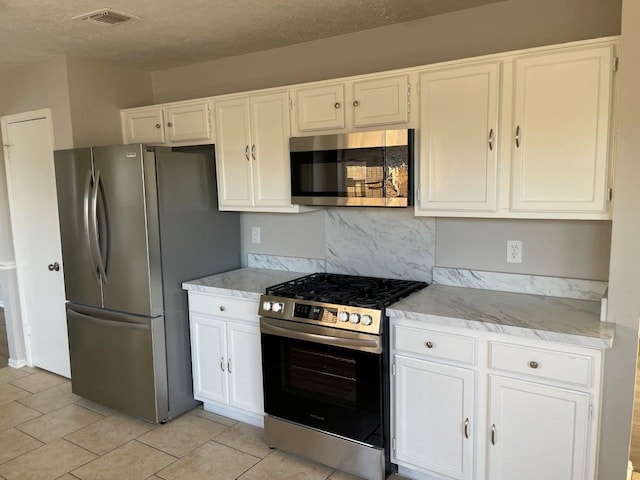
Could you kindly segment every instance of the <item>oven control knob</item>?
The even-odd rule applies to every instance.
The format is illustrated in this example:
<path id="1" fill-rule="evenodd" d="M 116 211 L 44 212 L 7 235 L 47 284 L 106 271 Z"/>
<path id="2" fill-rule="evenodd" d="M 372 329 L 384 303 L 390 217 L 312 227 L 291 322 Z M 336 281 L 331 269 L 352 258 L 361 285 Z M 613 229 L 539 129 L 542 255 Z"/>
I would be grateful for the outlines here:
<path id="1" fill-rule="evenodd" d="M 266 311 L 270 311 L 272 308 L 272 302 L 270 301 L 264 301 L 263 304 L 263 310 Z"/>
<path id="2" fill-rule="evenodd" d="M 362 324 L 368 326 L 372 324 L 373 322 L 373 320 L 371 316 L 369 315 L 363 315 L 362 318 Z"/>
<path id="3" fill-rule="evenodd" d="M 350 319 L 351 323 L 356 324 L 360 323 L 360 315 L 357 313 L 353 313 L 350 315 Z"/>
<path id="4" fill-rule="evenodd" d="M 282 312 L 284 308 L 284 304 L 280 302 L 281 303 L 273 303 L 272 307 L 272 311 L 276 313 Z"/>
<path id="5" fill-rule="evenodd" d="M 345 322 L 349 321 L 349 316 L 348 312 L 344 311 L 343 311 L 339 313 L 339 319 L 341 322 Z"/>

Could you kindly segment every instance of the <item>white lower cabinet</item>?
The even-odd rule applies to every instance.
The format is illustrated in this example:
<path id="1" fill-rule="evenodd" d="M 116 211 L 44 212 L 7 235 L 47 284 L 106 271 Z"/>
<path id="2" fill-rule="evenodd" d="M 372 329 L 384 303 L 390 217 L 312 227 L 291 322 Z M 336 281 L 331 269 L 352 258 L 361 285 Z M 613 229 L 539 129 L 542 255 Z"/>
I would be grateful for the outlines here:
<path id="1" fill-rule="evenodd" d="M 443 475 L 447 478 L 473 479 L 474 409 L 474 373 L 471 369 L 455 367 L 407 357 L 395 354 L 395 425 L 396 429 L 395 444 L 395 461 Z"/>
<path id="2" fill-rule="evenodd" d="M 392 416 L 391 421 L 392 461 L 398 464 L 401 475 L 422 480 L 466 479 L 489 480 L 592 480 L 596 478 L 602 373 L 602 350 L 506 335 L 433 325 L 413 320 L 392 318 L 392 379 Z"/>
<path id="3" fill-rule="evenodd" d="M 263 426 L 263 396 L 260 334 L 257 314 L 258 306 L 256 302 L 246 302 L 218 297 L 200 298 L 207 295 L 195 295 L 190 293 L 190 322 L 194 397 L 203 402 L 206 410 L 260 426 Z M 234 312 L 244 312 L 251 307 L 255 307 L 255 313 L 234 318 Z M 235 303 L 249 304 L 236 308 Z"/>
<path id="4" fill-rule="evenodd" d="M 489 435 L 490 441 L 487 478 L 494 480 L 582 480 L 586 478 L 586 464 L 590 395 L 587 393 L 494 375 L 489 376 Z"/>

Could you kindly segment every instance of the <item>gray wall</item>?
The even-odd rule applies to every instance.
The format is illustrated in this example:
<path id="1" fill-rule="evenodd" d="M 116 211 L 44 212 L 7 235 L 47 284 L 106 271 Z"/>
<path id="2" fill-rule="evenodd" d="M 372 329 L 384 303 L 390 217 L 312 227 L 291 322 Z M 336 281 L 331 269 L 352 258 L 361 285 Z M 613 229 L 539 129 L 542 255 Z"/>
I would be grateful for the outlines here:
<path id="1" fill-rule="evenodd" d="M 640 158 L 640 137 L 637 132 L 640 125 L 640 90 L 638 86 L 640 71 L 640 3 L 636 0 L 624 0 L 622 23 L 622 50 L 620 59 L 618 125 L 616 168 L 616 203 L 613 217 L 610 272 L 608 318 L 616 324 L 616 335 L 613 348 L 606 352 L 600 464 L 599 478 L 603 480 L 625 479 L 626 463 L 629 457 L 629 441 L 631 428 L 638 341 L 638 326 L 640 315 L 640 214 L 638 208 L 640 204 Z"/>
<path id="2" fill-rule="evenodd" d="M 454 219 L 436 219 L 436 266 L 472 269 L 599 280 L 608 279 L 611 228 L 611 221 L 520 220 Z M 523 240 L 523 260 L 521 264 L 506 263 L 506 240 Z"/>
<path id="3" fill-rule="evenodd" d="M 324 210 L 317 211 L 301 214 L 281 214 L 247 213 L 241 215 L 241 223 L 243 260 L 245 262 L 248 253 L 279 255 L 296 257 L 325 259 L 325 221 Z M 259 227 L 261 231 L 261 244 L 251 244 L 251 227 Z"/>
<path id="4" fill-rule="evenodd" d="M 620 0 L 510 0 L 409 22 L 256 53 L 153 72 L 154 98 L 156 102 L 165 102 L 304 82 L 419 65 L 486 54 L 618 34 L 620 30 Z"/>
<path id="5" fill-rule="evenodd" d="M 64 149 L 93 144 L 122 143 L 119 110 L 133 105 L 152 103 L 151 73 L 89 60 L 59 56 L 16 69 L 0 77 L 0 116 L 47 108 L 52 108 L 55 149 Z M 14 261 L 4 162 L 2 150 L 0 148 L 0 261 Z"/>
<path id="6" fill-rule="evenodd" d="M 67 74 L 65 57 L 60 56 L 45 60 L 13 71 L 0 77 L 0 116 L 18 113 L 45 108 L 51 108 L 54 126 L 54 135 L 55 149 L 71 148 L 73 144 Z M 14 259 L 7 191 L 6 174 L 2 149 L 0 149 L 0 261 L 10 261 Z"/>
<path id="7" fill-rule="evenodd" d="M 116 144 L 122 143 L 122 134 L 120 116 L 120 109 L 153 103 L 151 73 L 131 68 L 114 65 L 103 62 L 72 57 L 67 57 L 68 86 L 72 124 L 73 143 L 74 147 Z"/>

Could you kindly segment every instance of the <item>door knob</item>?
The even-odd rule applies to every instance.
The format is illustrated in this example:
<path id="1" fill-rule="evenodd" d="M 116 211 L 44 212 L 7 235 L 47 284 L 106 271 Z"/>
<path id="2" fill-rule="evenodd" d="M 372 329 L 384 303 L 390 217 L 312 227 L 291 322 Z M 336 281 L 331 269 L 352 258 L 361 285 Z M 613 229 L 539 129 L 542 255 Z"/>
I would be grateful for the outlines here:
<path id="1" fill-rule="evenodd" d="M 60 270 L 60 266 L 58 262 L 54 262 L 56 263 L 50 264 L 48 266 L 48 270 L 51 271 L 58 271 Z"/>

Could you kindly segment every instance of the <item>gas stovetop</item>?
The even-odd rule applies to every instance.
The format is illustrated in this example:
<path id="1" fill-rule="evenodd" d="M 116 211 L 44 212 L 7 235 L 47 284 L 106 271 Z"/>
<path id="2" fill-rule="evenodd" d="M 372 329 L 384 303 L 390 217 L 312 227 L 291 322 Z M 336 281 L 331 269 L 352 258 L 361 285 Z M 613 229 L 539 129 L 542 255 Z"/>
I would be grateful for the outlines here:
<path id="1" fill-rule="evenodd" d="M 425 282 L 325 273 L 316 273 L 269 287 L 261 298 L 260 315 L 275 318 L 370 333 L 379 334 L 385 308 L 410 294 L 427 286 Z"/>

